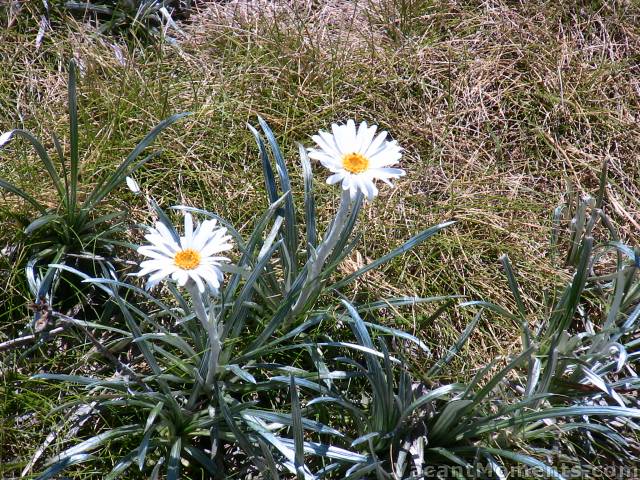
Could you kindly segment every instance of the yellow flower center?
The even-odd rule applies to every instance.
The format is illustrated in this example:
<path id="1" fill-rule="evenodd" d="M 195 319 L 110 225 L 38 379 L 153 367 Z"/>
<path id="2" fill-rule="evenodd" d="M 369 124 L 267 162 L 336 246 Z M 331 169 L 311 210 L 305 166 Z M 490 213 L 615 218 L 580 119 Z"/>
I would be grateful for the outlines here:
<path id="1" fill-rule="evenodd" d="M 196 268 L 200 265 L 201 257 L 200 253 L 195 250 L 191 249 L 185 249 L 175 254 L 174 261 L 175 265 L 185 270 L 191 270 Z"/>
<path id="2" fill-rule="evenodd" d="M 366 157 L 359 153 L 348 153 L 343 156 L 342 161 L 344 169 L 354 174 L 358 174 L 363 172 L 367 170 L 369 165 L 369 161 Z"/>

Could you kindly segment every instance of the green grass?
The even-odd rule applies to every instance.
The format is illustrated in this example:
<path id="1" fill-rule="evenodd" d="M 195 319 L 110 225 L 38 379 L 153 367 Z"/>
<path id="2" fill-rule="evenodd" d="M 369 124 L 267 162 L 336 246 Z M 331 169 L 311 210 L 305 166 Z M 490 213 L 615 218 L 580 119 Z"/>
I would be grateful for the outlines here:
<path id="1" fill-rule="evenodd" d="M 581 6 L 541 1 L 515 6 L 511 3 L 400 1 L 382 0 L 374 3 L 358 2 L 357 10 L 341 3 L 292 2 L 296 5 L 250 9 L 242 4 L 212 4 L 191 19 L 180 47 L 157 45 L 129 50 L 116 39 L 100 37 L 72 20 L 47 33 L 41 48 L 34 50 L 38 22 L 26 12 L 8 28 L 5 15 L 0 30 L 0 132 L 19 126 L 32 130 L 52 149 L 51 132 L 66 136 L 66 61 L 74 54 L 82 68 L 79 87 L 82 159 L 85 185 L 91 182 L 90 172 L 112 171 L 150 128 L 170 114 L 188 110 L 196 113 L 159 138 L 164 154 L 150 162 L 136 178 L 165 207 L 181 202 L 219 213 L 245 232 L 267 203 L 257 150 L 246 124 L 262 114 L 276 132 L 292 170 L 297 171 L 296 140 L 310 146 L 310 135 L 334 122 L 352 117 L 381 124 L 407 150 L 401 165 L 409 172 L 396 189 L 383 188 L 380 198 L 363 209 L 364 238 L 347 270 L 380 255 L 429 225 L 453 218 L 459 222 L 414 251 L 357 281 L 353 295 L 378 297 L 382 294 L 461 295 L 514 305 L 497 258 L 507 252 L 518 274 L 532 323 L 540 316 L 543 291 L 559 281 L 563 274 L 547 255 L 551 213 L 571 184 L 576 191 L 595 193 L 602 159 L 610 158 L 611 183 L 606 193 L 608 211 L 629 239 L 640 221 L 640 145 L 638 73 L 640 6 L 616 1 Z M 30 324 L 26 295 L 14 259 L 0 258 L 0 342 L 14 336 Z M 514 325 L 498 318 L 486 319 L 455 366 L 472 374 L 487 356 L 510 352 L 519 335 Z M 22 186 L 42 200 L 55 198 L 37 161 L 25 144 L 15 141 L 0 153 L 0 176 Z M 427 321 L 433 309 L 423 308 L 405 313 L 404 323 L 424 338 L 438 356 L 455 339 L 469 318 L 453 311 L 435 325 Z M 49 408 L 46 391 L 19 392 L 11 374 L 3 381 L 2 423 L 10 422 L 17 404 L 42 413 Z M 24 460 L 36 447 L 44 430 L 39 423 L 31 435 L 11 424 L 0 430 L 0 445 L 22 445 L 2 452 L 0 465 Z M 15 197 L 0 192 L 0 247 L 15 244 L 22 216 L 33 213 Z M 42 366 L 40 351 L 15 361 L 23 376 L 77 362 L 82 353 L 53 343 L 53 356 Z M 324 172 L 316 169 L 320 223 L 325 225 L 336 206 L 336 190 L 322 183 Z M 148 221 L 144 207 L 123 187 L 110 198 L 111 206 L 131 208 L 134 221 Z M 301 172 L 293 177 L 295 191 L 302 191 Z M 3 372 L 15 360 L 0 356 Z M 119 63 L 114 48 L 120 49 L 127 63 Z"/>

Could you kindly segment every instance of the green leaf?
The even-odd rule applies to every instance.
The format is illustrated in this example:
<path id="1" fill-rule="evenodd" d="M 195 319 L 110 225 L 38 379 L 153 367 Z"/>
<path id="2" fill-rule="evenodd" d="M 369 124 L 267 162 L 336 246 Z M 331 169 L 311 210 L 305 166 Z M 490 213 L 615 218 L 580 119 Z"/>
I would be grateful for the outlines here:
<path id="1" fill-rule="evenodd" d="M 180 476 L 181 455 L 182 445 L 182 441 L 180 437 L 179 437 L 174 440 L 170 453 L 169 451 L 167 466 L 167 480 L 179 480 Z"/>
<path id="2" fill-rule="evenodd" d="M 80 10 L 84 12 L 90 12 L 107 16 L 112 16 L 116 13 L 113 9 L 103 5 L 99 5 L 93 4 L 89 2 L 85 2 L 67 1 L 64 5 L 66 9 L 75 10 Z"/>
<path id="3" fill-rule="evenodd" d="M 243 369 L 237 364 L 229 364 L 224 366 L 224 369 L 230 371 L 243 380 L 250 383 L 255 384 L 257 383 L 255 377 L 248 372 Z"/>
<path id="4" fill-rule="evenodd" d="M 457 355 L 473 332 L 481 318 L 482 310 L 480 310 L 475 316 L 473 320 L 467 326 L 457 341 L 449 350 L 445 356 L 437 361 L 429 370 L 426 374 L 428 378 L 438 375 L 443 368 Z"/>
<path id="5" fill-rule="evenodd" d="M 68 108 L 70 132 L 70 164 L 69 197 L 67 213 L 70 215 L 75 215 L 76 209 L 79 169 L 79 149 L 78 126 L 78 116 L 76 82 L 77 67 L 73 59 L 69 61 L 68 70 Z"/>
<path id="6" fill-rule="evenodd" d="M 137 145 L 111 176 L 107 179 L 103 179 L 83 203 L 82 210 L 87 213 L 104 198 L 128 176 L 136 169 L 158 154 L 156 152 L 146 157 L 133 168 L 130 167 L 137 158 L 156 138 L 160 133 L 178 120 L 191 114 L 190 112 L 182 112 L 184 113 L 175 114 L 163 120 L 150 131 Z"/>
<path id="7" fill-rule="evenodd" d="M 464 384 L 451 384 L 447 385 L 444 385 L 433 390 L 421 396 L 403 410 L 399 423 L 400 424 L 417 410 L 423 406 L 433 401 L 449 395 L 461 392 L 465 390 Z"/>
<path id="8" fill-rule="evenodd" d="M 29 235 L 35 231 L 46 226 L 51 223 L 56 223 L 62 220 L 61 216 L 57 214 L 50 214 L 44 215 L 39 217 L 27 226 L 24 231 L 25 234 Z"/>
<path id="9" fill-rule="evenodd" d="M 154 423 L 157 416 L 160 412 L 162 409 L 164 405 L 164 401 L 159 401 L 155 406 L 150 412 L 146 422 L 144 432 L 148 432 L 151 427 Z"/>
<path id="10" fill-rule="evenodd" d="M 314 194 L 313 189 L 313 174 L 310 161 L 305 147 L 300 144 L 298 144 L 299 153 L 303 171 L 304 185 L 304 202 L 307 236 L 307 245 L 316 248 L 317 246 L 317 234 L 316 211 Z M 311 253 L 311 249 L 308 249 L 308 256 L 310 259 Z"/>
<path id="11" fill-rule="evenodd" d="M 57 461 L 96 449 L 105 443 L 112 440 L 125 438 L 130 434 L 138 433 L 142 431 L 142 429 L 139 425 L 131 424 L 115 428 L 94 436 L 66 450 L 59 455 L 56 460 Z"/>
<path id="12" fill-rule="evenodd" d="M 266 188 L 270 205 L 278 199 L 277 188 L 275 178 L 267 150 L 262 138 L 258 131 L 251 125 L 247 123 L 247 126 L 254 136 L 258 147 L 261 159 Z"/>
<path id="13" fill-rule="evenodd" d="M 487 453 L 501 458 L 505 458 L 515 462 L 534 467 L 538 469 L 549 477 L 559 480 L 566 480 L 557 470 L 542 462 L 541 461 L 529 456 L 501 449 L 482 447 L 449 447 L 449 451 L 457 453 L 466 454 L 474 457 L 478 454 Z"/>
<path id="14" fill-rule="evenodd" d="M 292 414 L 283 413 L 267 410 L 245 409 L 243 415 L 247 415 L 259 418 L 267 422 L 283 424 L 283 425 L 292 426 L 293 424 Z M 322 423 L 303 417 L 301 417 L 302 426 L 307 430 L 313 431 L 317 433 L 334 435 L 340 437 L 344 437 L 343 433 Z"/>
<path id="15" fill-rule="evenodd" d="M 291 427 L 294 439 L 295 454 L 294 459 L 294 463 L 296 471 L 296 475 L 299 480 L 305 479 L 304 439 L 304 435 L 302 423 L 302 415 L 298 393 L 294 378 L 292 375 L 290 379 L 291 413 L 292 423 Z"/>
<path id="16" fill-rule="evenodd" d="M 146 430 L 142 440 L 139 447 L 138 446 L 137 464 L 140 471 L 143 471 L 147 452 L 150 444 L 151 438 L 156 428 L 150 428 Z M 147 420 L 147 426 L 149 423 Z"/>
<path id="17" fill-rule="evenodd" d="M 314 442 L 305 441 L 304 444 L 304 452 L 317 456 L 330 458 L 351 463 L 364 463 L 368 461 L 370 457 L 341 448 L 330 445 Z M 285 445 L 289 447 L 294 447 L 294 441 L 286 438 L 280 438 L 280 441 Z"/>
<path id="18" fill-rule="evenodd" d="M 199 358 L 199 356 L 185 340 L 180 335 L 171 333 L 148 333 L 140 336 L 133 341 L 137 343 L 148 340 L 159 340 L 175 347 L 182 351 L 188 358 Z"/>
<path id="19" fill-rule="evenodd" d="M 135 460 L 138 455 L 138 449 L 135 449 L 125 456 L 121 458 L 111 471 L 107 476 L 105 476 L 104 480 L 114 480 L 120 477 L 120 475 L 126 471 Z"/>
<path id="20" fill-rule="evenodd" d="M 331 289 L 339 289 L 350 283 L 365 273 L 375 268 L 410 250 L 445 228 L 455 223 L 454 221 L 449 221 L 434 226 L 427 229 L 412 238 L 399 247 L 362 268 L 329 287 Z"/>
<path id="21" fill-rule="evenodd" d="M 48 174 L 52 181 L 60 199 L 63 205 L 67 206 L 67 194 L 53 162 L 47 153 L 44 147 L 39 140 L 28 131 L 20 129 L 15 129 L 8 132 L 9 137 L 15 136 L 19 136 L 29 141 L 43 163 Z"/>
<path id="22" fill-rule="evenodd" d="M 95 458 L 91 455 L 87 454 L 77 454 L 67 457 L 66 457 L 55 463 L 45 470 L 43 473 L 38 476 L 36 480 L 48 480 L 54 478 L 59 478 L 56 475 L 70 466 L 86 462 L 89 460 Z"/>
<path id="23" fill-rule="evenodd" d="M 276 168 L 278 173 L 283 194 L 290 193 L 286 198 L 284 207 L 285 219 L 285 239 L 286 249 L 291 257 L 290 264 L 290 278 L 295 278 L 297 273 L 296 256 L 298 249 L 298 238 L 293 199 L 289 177 L 286 165 L 284 159 L 274 135 L 272 131 L 266 122 L 262 117 L 258 116 L 258 120 L 263 131 L 270 145 L 276 164 Z"/>
<path id="24" fill-rule="evenodd" d="M 37 200 L 21 189 L 10 183 L 4 180 L 0 179 L 0 188 L 1 188 L 21 197 L 28 202 L 37 209 L 40 213 L 44 214 L 48 213 L 46 207 L 38 202 Z"/>
<path id="25" fill-rule="evenodd" d="M 184 447 L 185 452 L 207 470 L 208 473 L 214 478 L 222 478 L 221 473 L 211 458 L 207 455 L 199 448 L 197 448 L 187 443 Z"/>

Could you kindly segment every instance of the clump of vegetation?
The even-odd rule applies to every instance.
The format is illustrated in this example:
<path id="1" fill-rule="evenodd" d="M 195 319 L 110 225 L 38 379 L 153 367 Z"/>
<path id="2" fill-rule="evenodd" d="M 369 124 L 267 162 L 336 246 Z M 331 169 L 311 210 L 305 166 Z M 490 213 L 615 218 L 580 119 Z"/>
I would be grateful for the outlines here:
<path id="1" fill-rule="evenodd" d="M 145 43 L 153 40 L 175 42 L 173 34 L 181 32 L 176 21 L 187 18 L 194 5 L 193 0 L 90 0 L 86 1 L 58 0 L 26 3 L 20 0 L 9 0 L 7 7 L 7 16 L 10 23 L 20 16 L 26 16 L 37 21 L 39 28 L 39 44 L 48 30 L 65 24 L 70 16 L 91 25 L 97 34 L 114 34 L 129 40 Z"/>
<path id="2" fill-rule="evenodd" d="M 571 324 L 581 306 L 593 263 L 592 230 L 603 213 L 595 209 L 587 220 L 582 204 L 574 220 L 578 262 L 574 276 L 551 310 L 549 321 L 534 335 L 527 322 L 519 288 L 507 256 L 502 261 L 519 310 L 516 314 L 486 301 L 463 302 L 460 308 L 475 308 L 478 313 L 449 352 L 416 380 L 411 366 L 429 354 L 428 346 L 411 334 L 375 323 L 375 312 L 383 308 L 454 300 L 450 297 L 427 298 L 403 297 L 352 303 L 343 298 L 339 308 L 331 300 L 342 288 L 366 272 L 398 256 L 451 224 L 445 223 L 430 228 L 393 251 L 335 283 L 330 278 L 358 240 L 352 238 L 365 193 L 371 200 L 378 194 L 372 179 L 405 173 L 388 167 L 400 158 L 395 142 L 385 141 L 386 131 L 374 138 L 375 128 L 348 122 L 314 138 L 321 148 L 312 151 L 342 184 L 341 206 L 323 236 L 317 230 L 312 174 L 305 147 L 299 149 L 305 182 L 303 224 L 296 213 L 286 164 L 269 126 L 259 119 L 271 151 L 254 128 L 271 203 L 247 240 L 220 216 L 187 206 L 182 236 L 152 198 L 146 199 L 159 220 L 146 236 L 150 244 L 137 249 L 147 257 L 137 275 L 148 277 L 147 289 L 166 279 L 169 297 L 160 298 L 132 284 L 108 278 L 84 279 L 105 290 L 117 305 L 127 328 L 100 326 L 110 334 L 100 349 L 108 353 L 113 345 L 128 345 L 130 361 L 126 364 L 112 354 L 104 356 L 115 369 L 106 376 L 41 373 L 33 378 L 80 386 L 89 391 L 60 406 L 70 417 L 97 416 L 113 419 L 93 435 L 50 458 L 39 479 L 53 478 L 63 470 L 88 462 L 106 445 L 124 452 L 104 478 L 128 477 L 131 468 L 156 479 L 163 470 L 168 479 L 207 475 L 212 478 L 262 476 L 276 479 L 289 474 L 298 478 L 413 478 L 423 476 L 427 468 L 457 468 L 461 478 L 501 478 L 516 465 L 533 468 L 560 480 L 569 454 L 586 445 L 604 461 L 612 461 L 611 450 L 628 459 L 634 454 L 624 425 L 635 425 L 640 416 L 632 386 L 637 380 L 632 370 L 640 306 L 629 314 L 620 306 L 637 304 L 636 264 L 621 260 L 616 268 L 613 302 L 609 305 L 608 318 L 597 334 Z M 471 335 L 486 311 L 498 313 L 522 325 L 523 352 L 490 362 L 468 382 L 443 382 L 440 375 Z M 560 446 L 561 465 L 549 461 L 550 443 Z M 241 257 L 234 265 L 226 255 L 235 243 Z M 60 321 L 88 327 L 78 320 L 52 311 Z M 191 212 L 210 217 L 195 227 Z M 306 231 L 306 247 L 299 246 L 298 230 Z M 136 194 L 141 192 L 135 181 L 129 180 Z M 399 347 L 391 352 L 389 338 Z"/>
<path id="3" fill-rule="evenodd" d="M 28 258 L 24 267 L 29 288 L 39 310 L 53 306 L 61 298 L 68 308 L 81 300 L 76 294 L 80 291 L 78 283 L 59 273 L 67 267 L 82 271 L 89 276 L 99 275 L 117 278 L 116 268 L 111 261 L 115 245 L 122 242 L 116 235 L 122 231 L 128 211 L 121 211 L 97 214 L 104 199 L 129 176 L 160 152 L 156 152 L 142 158 L 138 158 L 162 131 L 187 114 L 172 115 L 149 132 L 112 174 L 98 179 L 91 191 L 83 191 L 80 182 L 80 162 L 77 95 L 76 90 L 76 64 L 72 61 L 69 66 L 68 97 L 70 151 L 66 156 L 57 135 L 52 131 L 53 142 L 60 164 L 54 163 L 41 141 L 28 131 L 21 129 L 10 130 L 0 135 L 0 147 L 4 147 L 14 136 L 28 141 L 38 155 L 55 190 L 58 203 L 51 208 L 51 197 L 37 199 L 25 190 L 0 178 L 0 188 L 23 199 L 36 210 L 36 217 L 29 220 L 24 232 L 24 242 Z"/>

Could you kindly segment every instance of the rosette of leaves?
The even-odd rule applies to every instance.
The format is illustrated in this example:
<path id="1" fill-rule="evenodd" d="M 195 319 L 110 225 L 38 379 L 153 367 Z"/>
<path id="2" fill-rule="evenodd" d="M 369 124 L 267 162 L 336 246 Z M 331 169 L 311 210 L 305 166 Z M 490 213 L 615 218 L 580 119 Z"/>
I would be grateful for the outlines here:
<path id="1" fill-rule="evenodd" d="M 99 178 L 92 190 L 83 193 L 80 182 L 80 164 L 76 68 L 74 60 L 69 62 L 68 83 L 69 137 L 69 152 L 67 156 L 56 134 L 52 132 L 53 143 L 59 160 L 58 165 L 52 159 L 41 141 L 29 131 L 18 129 L 8 131 L 0 137 L 0 146 L 4 146 L 12 139 L 18 137 L 28 142 L 40 159 L 50 181 L 58 203 L 53 208 L 22 188 L 0 178 L 0 188 L 25 200 L 36 211 L 35 218 L 30 218 L 24 232 L 24 240 L 29 257 L 25 269 L 29 288 L 37 303 L 44 302 L 51 305 L 58 298 L 67 299 L 67 303 L 77 301 L 76 293 L 82 288 L 76 276 L 66 274 L 60 265 L 81 271 L 90 277 L 105 276 L 116 278 L 116 270 L 110 259 L 115 245 L 119 243 L 118 234 L 123 228 L 126 212 L 122 211 L 96 215 L 96 210 L 105 199 L 127 176 L 136 171 L 160 152 L 152 153 L 140 158 L 141 155 L 163 130 L 187 114 L 183 113 L 174 115 L 162 121 L 145 136 L 113 173 Z M 59 266 L 50 267 L 51 263 Z"/>
<path id="2" fill-rule="evenodd" d="M 220 217 L 199 209 L 179 207 L 215 219 L 227 229 L 240 255 L 235 265 L 219 265 L 229 274 L 217 297 L 208 292 L 202 295 L 203 308 L 219 327 L 220 352 L 212 382 L 208 382 L 210 364 L 207 334 L 193 307 L 193 298 L 183 294 L 172 282 L 166 282 L 165 296 L 158 298 L 130 283 L 105 278 L 85 280 L 108 294 L 119 307 L 127 329 L 86 323 L 52 312 L 62 320 L 110 332 L 104 349 L 125 348 L 128 358 L 127 365 L 112 355 L 105 358 L 117 367 L 112 377 L 54 374 L 39 374 L 37 378 L 85 386 L 89 396 L 60 407 L 66 409 L 89 408 L 111 422 L 101 432 L 51 457 L 40 478 L 51 478 L 70 466 L 92 460 L 91 453 L 113 442 L 136 447 L 124 455 L 104 478 L 127 476 L 131 467 L 153 477 L 164 472 L 169 479 L 201 471 L 215 478 L 260 474 L 274 478 L 293 474 L 302 478 L 317 478 L 326 467 L 326 475 L 348 470 L 352 465 L 368 463 L 368 455 L 350 449 L 346 433 L 316 412 L 307 390 L 320 394 L 334 384 L 337 393 L 345 381 L 362 375 L 331 367 L 330 358 L 324 358 L 324 348 L 345 354 L 373 350 L 344 337 L 341 331 L 334 338 L 327 336 L 325 325 L 334 306 L 321 301 L 366 272 L 403 253 L 446 227 L 449 222 L 427 229 L 388 254 L 339 281 L 331 278 L 341 260 L 355 248 L 358 237 L 353 235 L 361 199 L 354 204 L 335 249 L 310 282 L 307 278 L 307 267 L 315 260 L 314 250 L 322 240 L 317 231 L 311 169 L 304 149 L 300 148 L 305 184 L 304 202 L 306 242 L 301 242 L 287 166 L 270 127 L 259 119 L 270 150 L 257 130 L 253 130 L 259 147 L 270 205 L 246 238 Z M 401 297 L 359 306 L 370 309 L 444 300 Z M 178 238 L 170 218 L 151 200 L 157 218 Z M 381 331 L 421 344 L 413 336 L 381 326 Z M 131 423 L 116 425 L 120 418 L 136 419 Z"/>

